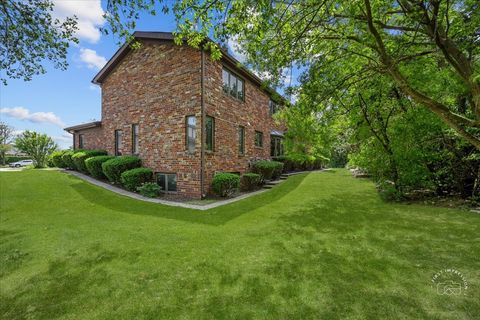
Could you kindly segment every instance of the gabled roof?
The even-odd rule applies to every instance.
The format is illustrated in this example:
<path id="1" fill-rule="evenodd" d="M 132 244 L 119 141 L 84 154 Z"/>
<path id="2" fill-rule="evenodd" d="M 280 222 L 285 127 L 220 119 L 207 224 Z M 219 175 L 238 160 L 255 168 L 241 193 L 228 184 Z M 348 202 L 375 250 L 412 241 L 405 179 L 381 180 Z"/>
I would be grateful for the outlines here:
<path id="1" fill-rule="evenodd" d="M 226 62 L 233 70 L 253 82 L 271 95 L 278 95 L 279 98 L 286 101 L 283 97 L 270 87 L 264 87 L 262 80 L 252 72 L 246 68 L 242 66 L 240 62 L 231 55 L 225 50 L 221 48 L 222 54 L 222 61 Z M 91 81 L 95 84 L 101 84 L 109 74 L 132 49 L 131 48 L 128 43 L 124 43 L 107 63 Z M 132 36 L 137 40 L 161 41 L 174 42 L 174 37 L 171 32 L 153 32 L 135 31 Z M 213 42 L 210 38 L 207 40 Z"/>
<path id="2" fill-rule="evenodd" d="M 78 125 L 73 126 L 65 128 L 63 129 L 68 132 L 75 131 L 79 130 L 92 128 L 101 126 L 101 121 L 95 121 L 93 122 L 85 123 Z"/>

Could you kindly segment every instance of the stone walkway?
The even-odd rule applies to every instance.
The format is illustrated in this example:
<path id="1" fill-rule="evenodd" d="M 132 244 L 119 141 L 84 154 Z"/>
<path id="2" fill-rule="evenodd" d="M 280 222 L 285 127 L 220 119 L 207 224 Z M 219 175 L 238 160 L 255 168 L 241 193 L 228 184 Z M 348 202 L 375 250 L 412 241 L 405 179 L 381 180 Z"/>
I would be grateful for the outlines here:
<path id="1" fill-rule="evenodd" d="M 191 204 L 160 199 L 156 198 L 149 198 L 123 189 L 98 180 L 84 174 L 74 171 L 65 170 L 65 172 L 81 179 L 95 185 L 116 193 L 125 196 L 135 199 L 148 202 L 157 203 L 169 206 L 181 207 L 190 209 L 199 210 L 207 210 L 228 204 L 251 197 L 269 191 L 265 189 L 260 190 L 246 194 L 233 198 L 225 200 L 221 200 L 213 203 L 202 205 Z"/>

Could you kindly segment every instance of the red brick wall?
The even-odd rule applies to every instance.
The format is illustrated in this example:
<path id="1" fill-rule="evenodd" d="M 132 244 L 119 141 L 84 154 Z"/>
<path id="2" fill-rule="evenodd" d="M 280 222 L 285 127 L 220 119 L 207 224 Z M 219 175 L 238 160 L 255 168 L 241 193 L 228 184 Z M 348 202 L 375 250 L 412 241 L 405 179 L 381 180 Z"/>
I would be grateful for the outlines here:
<path id="1" fill-rule="evenodd" d="M 177 192 L 185 196 L 197 198 L 201 197 L 200 183 L 201 89 L 201 52 L 187 46 L 179 47 L 170 42 L 152 43 L 145 42 L 141 49 L 129 52 L 104 81 L 102 85 L 102 127 L 82 130 L 77 133 L 85 133 L 84 147 L 88 149 L 105 149 L 110 154 L 114 154 L 114 130 L 123 130 L 123 139 L 122 155 L 132 154 L 132 124 L 139 124 L 139 155 L 145 167 L 151 168 L 156 172 L 177 173 Z M 240 101 L 224 93 L 222 89 L 222 61 L 212 61 L 206 54 L 205 77 L 205 102 L 206 114 L 215 118 L 215 144 L 214 152 L 206 152 L 205 165 L 206 172 L 205 191 L 209 191 L 212 178 L 217 171 L 246 173 L 250 161 L 260 158 L 265 159 L 270 157 L 270 131 L 277 127 L 269 113 L 269 95 L 242 76 L 245 81 L 245 102 Z M 196 151 L 191 155 L 186 149 L 185 137 L 186 127 L 185 121 L 187 115 L 195 115 L 197 119 L 196 142 Z M 238 136 L 238 129 L 240 125 L 245 127 L 245 155 L 239 155 Z M 254 147 L 255 130 L 263 132 L 263 148 Z M 78 136 L 75 141 L 78 147 Z"/>
<path id="2" fill-rule="evenodd" d="M 139 124 L 139 154 L 144 166 L 151 168 L 156 172 L 177 173 L 177 192 L 190 197 L 200 197 L 200 56 L 200 52 L 186 46 L 179 47 L 171 43 L 144 43 L 141 49 L 130 52 L 110 74 L 102 85 L 102 123 L 105 139 L 105 147 L 109 154 L 114 154 L 114 130 L 123 130 L 123 155 L 131 154 L 131 124 Z M 185 138 L 185 119 L 187 115 L 197 115 L 197 147 L 194 154 L 189 154 L 186 149 Z"/>
<path id="3" fill-rule="evenodd" d="M 258 159 L 270 159 L 270 133 L 272 129 L 282 130 L 281 126 L 277 125 L 269 113 L 269 95 L 250 81 L 240 76 L 245 82 L 245 102 L 236 99 L 223 92 L 222 81 L 222 75 L 223 63 L 219 61 L 213 61 L 207 57 L 206 62 L 206 92 L 205 103 L 207 115 L 215 117 L 215 152 L 206 154 L 206 185 L 209 189 L 214 174 L 220 171 L 245 173 L 249 168 L 249 162 Z M 238 129 L 239 125 L 245 127 L 245 150 L 244 155 L 239 155 Z M 254 141 L 256 131 L 263 132 L 263 148 L 256 147 Z M 230 70 L 234 70 L 232 66 L 228 66 Z"/>
<path id="4" fill-rule="evenodd" d="M 79 130 L 74 133 L 75 137 L 75 144 L 74 149 L 80 149 L 79 142 L 79 135 L 82 134 L 84 135 L 83 140 L 83 149 L 105 149 L 105 143 L 103 135 L 102 127 L 94 127 L 96 128 L 91 128 Z"/>

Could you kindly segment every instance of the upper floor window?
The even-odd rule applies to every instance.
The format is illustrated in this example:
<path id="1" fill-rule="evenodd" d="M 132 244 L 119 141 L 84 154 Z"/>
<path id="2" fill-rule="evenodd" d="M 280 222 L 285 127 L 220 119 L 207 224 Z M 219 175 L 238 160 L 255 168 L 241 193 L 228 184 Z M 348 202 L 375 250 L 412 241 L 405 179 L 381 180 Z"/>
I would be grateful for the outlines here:
<path id="1" fill-rule="evenodd" d="M 120 156 L 122 153 L 121 154 L 122 146 L 122 139 L 123 135 L 122 130 L 115 130 L 115 154 L 116 156 Z"/>
<path id="2" fill-rule="evenodd" d="M 222 73 L 223 85 L 223 91 L 228 94 L 240 100 L 244 101 L 244 80 L 229 70 L 228 69 L 224 68 Z"/>
<path id="3" fill-rule="evenodd" d="M 139 125 L 137 124 L 133 124 L 132 127 L 132 154 L 138 154 L 139 152 L 139 136 L 138 138 L 139 132 Z"/>
<path id="4" fill-rule="evenodd" d="M 245 151 L 245 127 L 241 126 L 239 126 L 238 131 L 238 137 L 239 149 L 239 153 L 240 155 L 244 155 Z"/>
<path id="5" fill-rule="evenodd" d="M 269 103 L 269 109 L 270 115 L 273 115 L 280 110 L 280 105 L 272 100 L 270 100 Z"/>
<path id="6" fill-rule="evenodd" d="M 84 148 L 84 134 L 79 134 L 79 148 L 82 149 Z"/>
<path id="7" fill-rule="evenodd" d="M 186 147 L 189 153 L 194 153 L 195 151 L 196 129 L 196 120 L 195 116 L 187 116 L 186 119 Z"/>
<path id="8" fill-rule="evenodd" d="M 215 122 L 213 117 L 207 116 L 205 120 L 206 120 L 205 127 L 205 133 L 206 137 L 205 146 L 205 150 L 209 151 L 213 151 L 214 149 L 214 142 L 215 126 Z"/>
<path id="9" fill-rule="evenodd" d="M 255 131 L 255 146 L 258 147 L 263 147 L 263 132 Z"/>

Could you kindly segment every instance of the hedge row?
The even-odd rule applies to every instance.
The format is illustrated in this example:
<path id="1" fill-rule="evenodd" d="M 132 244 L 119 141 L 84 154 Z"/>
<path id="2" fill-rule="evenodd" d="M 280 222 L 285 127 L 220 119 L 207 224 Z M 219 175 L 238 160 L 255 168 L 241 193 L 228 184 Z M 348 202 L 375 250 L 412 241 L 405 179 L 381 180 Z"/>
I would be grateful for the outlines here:
<path id="1" fill-rule="evenodd" d="M 97 156 L 106 156 L 107 152 L 103 150 L 84 150 L 86 151 L 75 152 L 75 153 L 71 158 L 73 162 L 75 169 L 84 173 L 89 173 L 89 172 L 86 166 L 85 161 L 90 158 Z"/>
<path id="2" fill-rule="evenodd" d="M 124 172 L 141 166 L 141 162 L 140 158 L 133 156 L 119 156 L 121 157 L 116 157 L 107 161 L 102 163 L 102 169 L 103 173 L 107 178 L 111 182 L 117 184 L 121 184 L 121 176 Z"/>
<path id="3" fill-rule="evenodd" d="M 102 155 L 104 156 L 97 156 L 86 159 L 85 162 L 86 167 L 90 175 L 98 179 L 106 179 L 106 177 L 103 172 L 102 165 L 105 162 L 114 158 L 114 156 Z"/>
<path id="4" fill-rule="evenodd" d="M 284 164 L 283 172 L 302 171 L 308 171 L 322 169 L 326 160 L 321 157 L 295 157 L 284 156 L 275 158 L 275 160 Z"/>

